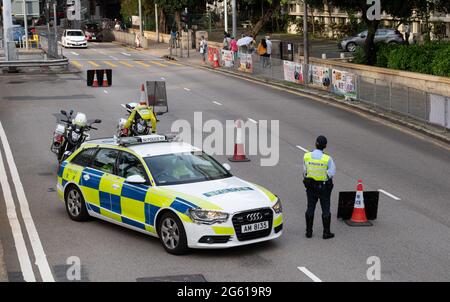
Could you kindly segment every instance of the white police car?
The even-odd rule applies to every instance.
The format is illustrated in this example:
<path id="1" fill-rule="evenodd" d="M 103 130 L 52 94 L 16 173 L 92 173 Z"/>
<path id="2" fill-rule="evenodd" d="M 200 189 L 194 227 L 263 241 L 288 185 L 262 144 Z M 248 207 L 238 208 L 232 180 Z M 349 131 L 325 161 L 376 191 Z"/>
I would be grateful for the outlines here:
<path id="1" fill-rule="evenodd" d="M 190 248 L 226 248 L 275 239 L 281 235 L 283 221 L 281 201 L 272 193 L 261 187 L 231 175 L 227 164 L 222 165 L 205 153 L 189 144 L 173 141 L 162 135 L 149 135 L 137 137 L 117 139 L 111 138 L 94 140 L 86 142 L 62 164 L 58 172 L 58 195 L 65 203 L 67 212 L 70 218 L 77 221 L 85 220 L 91 216 L 159 237 L 165 249 L 171 254 L 183 254 Z"/>

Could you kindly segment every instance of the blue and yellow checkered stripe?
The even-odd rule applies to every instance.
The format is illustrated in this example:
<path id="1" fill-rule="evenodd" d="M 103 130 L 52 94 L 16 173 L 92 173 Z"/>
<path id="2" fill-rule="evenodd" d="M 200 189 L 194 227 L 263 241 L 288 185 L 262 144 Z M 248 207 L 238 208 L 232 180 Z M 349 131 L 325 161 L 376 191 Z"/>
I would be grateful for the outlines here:
<path id="1" fill-rule="evenodd" d="M 188 215 L 188 210 L 192 208 L 198 208 L 199 206 L 181 197 L 169 198 L 170 194 L 161 194 L 160 190 L 144 185 L 128 184 L 124 183 L 124 179 L 90 168 L 84 168 L 64 162 L 61 166 L 58 172 L 58 182 L 64 187 L 70 181 L 78 184 L 84 195 L 88 209 L 96 213 L 116 221 L 144 230 L 155 233 L 156 216 L 159 210 L 163 207 L 169 207 L 179 213 L 180 218 L 184 221 L 192 222 Z M 112 184 L 116 185 L 117 189 L 113 189 Z"/>

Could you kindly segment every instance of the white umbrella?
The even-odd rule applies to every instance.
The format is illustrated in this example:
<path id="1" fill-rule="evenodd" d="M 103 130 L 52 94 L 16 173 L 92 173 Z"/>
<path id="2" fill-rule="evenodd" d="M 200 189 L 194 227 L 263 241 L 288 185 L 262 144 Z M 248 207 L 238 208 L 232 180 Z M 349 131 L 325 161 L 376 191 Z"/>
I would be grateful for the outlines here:
<path id="1" fill-rule="evenodd" d="M 252 37 L 244 37 L 242 38 L 237 41 L 237 45 L 239 46 L 243 46 L 248 45 L 254 40 Z"/>

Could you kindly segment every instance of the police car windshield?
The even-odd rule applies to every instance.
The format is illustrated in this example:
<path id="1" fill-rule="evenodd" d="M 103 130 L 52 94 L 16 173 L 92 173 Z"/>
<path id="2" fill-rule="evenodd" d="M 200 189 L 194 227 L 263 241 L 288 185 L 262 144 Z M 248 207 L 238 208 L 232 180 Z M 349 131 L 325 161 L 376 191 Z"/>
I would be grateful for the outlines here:
<path id="1" fill-rule="evenodd" d="M 202 152 L 193 152 L 189 153 L 184 153 L 168 154 L 144 158 L 145 161 L 157 185 L 162 186 L 199 182 L 211 180 L 227 178 L 232 176 L 225 168 L 208 155 Z"/>

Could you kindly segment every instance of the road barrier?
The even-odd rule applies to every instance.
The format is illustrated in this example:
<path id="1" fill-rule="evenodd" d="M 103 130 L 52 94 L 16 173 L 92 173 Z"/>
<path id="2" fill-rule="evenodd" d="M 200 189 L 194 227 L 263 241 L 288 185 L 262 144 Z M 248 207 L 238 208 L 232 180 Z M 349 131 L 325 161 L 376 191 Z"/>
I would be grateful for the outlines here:
<path id="1" fill-rule="evenodd" d="M 98 70 L 87 70 L 87 86 L 92 87 L 107 87 L 112 86 L 112 70 L 110 69 L 102 69 Z M 105 76 L 106 74 L 106 78 L 105 80 Z"/>
<path id="2" fill-rule="evenodd" d="M 62 58 L 64 59 L 46 60 L 25 60 L 21 61 L 17 60 L 13 61 L 0 61 L 0 68 L 5 67 L 16 67 L 20 68 L 29 67 L 42 67 L 63 66 L 68 66 L 69 62 L 70 61 L 66 58 Z"/>
<path id="3" fill-rule="evenodd" d="M 348 63 L 331 60 L 326 60 L 311 58 L 309 66 L 303 63 L 271 58 L 262 57 L 254 53 L 249 54 L 243 53 L 231 56 L 225 51 L 210 45 L 208 49 L 208 63 L 210 67 L 216 67 L 217 63 L 214 59 L 214 54 L 219 55 L 219 64 L 222 68 L 250 74 L 271 81 L 287 82 L 309 86 L 335 94 L 348 100 L 360 101 L 374 108 L 394 113 L 442 127 L 450 130 L 450 79 L 441 77 Z"/>

